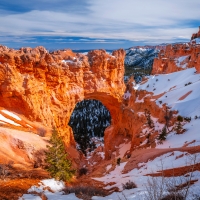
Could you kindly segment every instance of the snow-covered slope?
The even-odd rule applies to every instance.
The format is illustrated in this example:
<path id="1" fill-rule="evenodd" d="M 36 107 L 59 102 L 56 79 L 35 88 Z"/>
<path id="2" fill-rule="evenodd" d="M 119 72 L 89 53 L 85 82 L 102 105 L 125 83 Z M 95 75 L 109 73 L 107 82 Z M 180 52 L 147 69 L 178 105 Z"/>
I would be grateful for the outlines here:
<path id="1" fill-rule="evenodd" d="M 180 113 L 179 114 L 185 117 L 191 117 L 193 118 L 200 115 L 200 95 L 199 91 L 200 85 L 200 74 L 196 74 L 196 72 L 195 68 L 192 68 L 169 74 L 160 75 L 156 75 L 150 76 L 147 82 L 143 84 L 138 85 L 138 90 L 145 90 L 153 93 L 153 96 L 162 94 L 159 98 L 155 100 L 157 104 L 157 105 L 161 106 L 164 104 L 166 104 L 171 107 L 172 110 L 176 110 Z"/>
<path id="2" fill-rule="evenodd" d="M 105 184 L 105 189 L 110 190 L 118 188 L 120 192 L 114 192 L 108 196 L 104 197 L 92 197 L 93 200 L 104 200 L 127 199 L 138 200 L 143 199 L 148 200 L 151 193 L 162 192 L 161 199 L 167 196 L 171 192 L 169 186 L 170 184 L 171 189 L 186 185 L 179 190 L 180 194 L 187 195 L 186 200 L 194 200 L 199 199 L 200 195 L 199 191 L 200 191 L 200 136 L 199 132 L 200 128 L 200 94 L 199 90 L 200 86 L 200 74 L 196 73 L 195 68 L 189 68 L 184 70 L 169 74 L 153 75 L 149 76 L 147 80 L 139 84 L 134 85 L 134 89 L 140 91 L 145 90 L 149 93 L 140 100 L 136 99 L 136 103 L 145 103 L 144 98 L 148 97 L 152 101 L 154 101 L 161 109 L 165 103 L 171 110 L 176 110 L 178 115 L 189 118 L 191 117 L 191 121 L 183 123 L 183 127 L 186 131 L 181 134 L 176 134 L 174 130 L 167 134 L 166 139 L 162 144 L 158 143 L 157 144 L 156 148 L 140 149 L 133 151 L 130 158 L 123 158 L 119 166 L 114 159 L 105 166 L 105 173 L 100 177 L 93 176 L 94 180 L 102 182 Z M 51 198 L 66 198 L 77 199 L 74 194 L 67 195 L 62 193 L 50 193 L 44 189 L 43 190 L 46 196 L 51 195 Z M 122 158 L 124 154 L 131 147 L 129 142 L 119 145 L 118 154 Z M 129 190 L 123 189 L 123 184 L 125 184 L 129 181 L 134 182 L 138 187 Z M 158 123 L 158 118 L 152 117 L 155 127 L 157 131 L 165 125 Z M 23 195 L 24 199 L 34 199 L 34 195 L 28 194 L 30 195 Z M 188 181 L 194 183 L 194 184 L 187 188 Z M 127 92 L 125 97 L 130 98 L 130 93 Z M 163 173 L 166 173 L 168 176 L 164 178 Z M 145 113 L 141 112 L 137 115 L 142 115 Z M 151 174 L 157 175 L 154 178 Z M 144 131 L 148 131 L 147 127 Z"/>
<path id="3" fill-rule="evenodd" d="M 166 153 L 156 158 L 145 163 L 143 162 L 137 164 L 137 168 L 132 170 L 127 173 L 123 173 L 123 171 L 127 163 L 128 162 L 124 162 L 119 165 L 116 165 L 114 169 L 110 172 L 110 165 L 107 166 L 107 172 L 102 178 L 93 178 L 98 181 L 103 182 L 108 185 L 104 189 L 111 189 L 115 187 L 119 188 L 121 192 L 114 192 L 108 196 L 103 197 L 97 196 L 93 196 L 91 200 L 115 200 L 120 199 L 124 200 L 128 199 L 133 200 L 148 200 L 148 197 L 153 193 L 160 192 L 162 198 L 171 192 L 166 190 L 171 187 L 175 187 L 180 184 L 180 185 L 190 180 L 195 182 L 189 189 L 188 194 L 186 200 L 195 200 L 195 195 L 199 195 L 200 183 L 200 172 L 196 171 L 188 172 L 186 176 L 179 176 L 165 177 L 159 176 L 155 177 L 151 177 L 150 174 L 155 173 L 162 172 L 163 169 L 174 170 L 190 163 L 188 162 L 194 162 L 198 163 L 200 158 L 200 154 L 198 153 L 192 155 L 187 152 L 175 151 L 173 152 Z M 33 186 L 28 190 L 29 194 L 25 194 L 18 200 L 42 200 L 39 196 L 42 192 L 49 199 L 60 199 L 60 200 L 64 199 L 79 200 L 73 193 L 67 195 L 61 191 L 64 187 L 63 181 L 56 181 L 53 179 L 48 180 L 44 180 L 39 183 L 39 186 Z M 123 185 L 130 181 L 136 183 L 136 188 L 128 189 L 123 189 Z M 182 190 L 182 194 L 185 194 L 186 190 Z M 154 186 L 153 188 L 152 183 Z"/>
<path id="4" fill-rule="evenodd" d="M 176 147 L 181 147 L 187 144 L 191 143 L 190 145 L 199 145 L 200 143 L 199 125 L 200 115 L 200 95 L 199 91 L 200 85 L 200 74 L 197 74 L 195 68 L 192 68 L 169 74 L 156 75 L 149 76 L 148 80 L 144 83 L 138 84 L 134 86 L 135 89 L 140 90 L 145 90 L 149 92 L 148 97 L 150 97 L 151 101 L 155 101 L 157 105 L 161 108 L 165 104 L 172 110 L 178 111 L 177 115 L 181 115 L 183 117 L 191 118 L 190 122 L 184 124 L 185 133 L 180 135 L 175 134 L 175 131 L 171 132 L 167 137 L 167 139 L 162 145 L 158 145 L 157 148 Z"/>

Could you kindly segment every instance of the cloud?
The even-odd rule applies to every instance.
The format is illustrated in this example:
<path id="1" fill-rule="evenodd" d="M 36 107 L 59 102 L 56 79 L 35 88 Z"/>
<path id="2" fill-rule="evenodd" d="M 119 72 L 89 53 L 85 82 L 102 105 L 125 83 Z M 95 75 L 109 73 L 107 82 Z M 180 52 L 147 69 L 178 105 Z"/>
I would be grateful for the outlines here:
<path id="1" fill-rule="evenodd" d="M 123 0 L 125 1 L 117 0 L 87 0 L 83 1 L 77 0 L 72 1 L 66 0 L 54 0 L 50 1 L 44 0 L 43 1 L 35 0 L 34 4 L 24 0 L 20 0 L 18 6 L 17 4 L 12 2 L 6 4 L 7 1 L 2 0 L 0 4 L 0 19 L 1 29 L 0 36 L 10 36 L 27 37 L 44 36 L 49 37 L 53 36 L 68 37 L 84 37 L 77 42 L 91 42 L 89 38 L 96 38 L 96 42 L 103 43 L 105 39 L 118 40 L 125 40 L 133 42 L 137 41 L 143 43 L 148 43 L 171 42 L 189 40 L 192 33 L 197 31 L 197 28 L 200 24 L 200 11 L 199 13 L 200 4 L 199 0 L 193 0 L 189 1 L 177 0 L 170 1 L 162 0 L 134 0 Z M 12 8 L 15 4 L 17 8 Z M 2 41 L 0 37 L 0 44 Z"/>
<path id="2" fill-rule="evenodd" d="M 7 12 L 14 13 L 18 13 L 29 12 L 33 10 L 48 11 L 46 10 L 53 11 L 63 12 L 76 13 L 82 13 L 88 12 L 87 8 L 88 6 L 88 2 L 83 0 L 72 0 L 74 1 L 68 0 L 50 0 L 52 1 L 46 0 L 34 0 L 34 4 L 32 1 L 22 0 L 15 1 L 1 0 L 0 5 L 0 10 L 6 10 Z"/>

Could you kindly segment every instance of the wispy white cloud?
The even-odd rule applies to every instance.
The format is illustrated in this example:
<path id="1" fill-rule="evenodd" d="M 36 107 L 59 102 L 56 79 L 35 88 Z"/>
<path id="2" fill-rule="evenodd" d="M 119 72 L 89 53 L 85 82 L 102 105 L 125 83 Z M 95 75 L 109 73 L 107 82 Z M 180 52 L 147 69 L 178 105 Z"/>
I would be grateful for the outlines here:
<path id="1" fill-rule="evenodd" d="M 85 0 L 87 3 L 87 12 L 83 14 L 82 12 L 65 12 L 61 10 L 52 11 L 52 9 L 46 10 L 31 10 L 27 12 L 16 13 L 12 13 L 1 10 L 0 11 L 1 36 L 9 35 L 18 36 L 75 36 L 92 38 L 113 39 L 123 39 L 133 41 L 140 41 L 152 43 L 157 42 L 167 42 L 185 39 L 189 39 L 192 33 L 197 30 L 198 22 L 200 25 L 200 11 L 199 13 L 200 4 L 200 0 L 192 0 L 188 1 L 184 0 L 175 0 L 171 1 L 161 0 L 133 0 L 108 0 Z M 86 39 L 82 39 L 82 42 L 86 42 Z M 82 10 L 79 6 L 78 11 Z M 107 42 L 102 40 L 101 42 Z"/>

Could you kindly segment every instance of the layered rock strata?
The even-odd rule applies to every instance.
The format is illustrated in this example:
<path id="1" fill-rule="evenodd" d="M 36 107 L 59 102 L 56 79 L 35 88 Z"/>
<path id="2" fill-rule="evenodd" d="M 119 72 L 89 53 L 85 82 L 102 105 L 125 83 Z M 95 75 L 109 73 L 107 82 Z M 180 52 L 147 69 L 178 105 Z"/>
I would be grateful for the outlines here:
<path id="1" fill-rule="evenodd" d="M 118 116 L 120 112 L 125 86 L 123 81 L 124 71 L 124 63 L 125 51 L 121 49 L 113 52 L 111 56 L 104 50 L 95 50 L 90 52 L 86 55 L 74 53 L 70 50 L 57 51 L 50 53 L 43 47 L 38 47 L 33 49 L 29 48 L 22 48 L 18 50 L 10 49 L 4 46 L 0 46 L 0 106 L 6 109 L 22 115 L 32 121 L 40 122 L 46 127 L 51 127 L 56 126 L 63 137 L 66 145 L 70 148 L 75 148 L 75 143 L 72 130 L 68 125 L 69 120 L 77 102 L 87 99 L 93 99 L 100 100 L 107 108 L 110 112 L 112 118 L 111 129 L 119 122 Z"/>
<path id="2" fill-rule="evenodd" d="M 165 50 L 161 50 L 157 58 L 154 59 L 152 74 L 158 74 L 165 73 L 165 74 L 174 72 L 186 69 L 187 68 L 195 67 L 198 72 L 200 72 L 200 44 L 196 44 L 196 43 L 197 42 L 193 41 L 189 43 L 179 44 L 171 45 L 173 44 L 167 45 Z"/>

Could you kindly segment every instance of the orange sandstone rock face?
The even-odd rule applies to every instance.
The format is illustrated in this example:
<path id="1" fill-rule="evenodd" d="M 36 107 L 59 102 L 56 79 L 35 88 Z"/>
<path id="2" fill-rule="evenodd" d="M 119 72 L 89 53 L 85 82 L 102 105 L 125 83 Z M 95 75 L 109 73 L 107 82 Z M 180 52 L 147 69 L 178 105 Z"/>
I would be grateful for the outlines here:
<path id="1" fill-rule="evenodd" d="M 67 146 L 71 147 L 75 146 L 73 134 L 71 129 L 68 124 L 71 115 L 76 104 L 84 99 L 96 99 L 101 101 L 111 113 L 112 123 L 108 129 L 106 137 L 111 138 L 108 134 L 115 135 L 116 126 L 119 122 L 119 116 L 122 111 L 121 105 L 125 88 L 123 79 L 124 73 L 124 63 L 125 51 L 121 49 L 113 52 L 111 56 L 103 50 L 95 50 L 90 52 L 86 55 L 80 54 L 76 54 L 69 50 L 57 51 L 50 54 L 44 47 L 30 48 L 22 48 L 19 50 L 10 49 L 4 46 L 0 46 L 0 106 L 9 110 L 23 115 L 30 120 L 40 122 L 47 127 L 51 127 L 56 126 L 62 135 Z M 109 149 L 110 138 L 106 144 L 106 149 Z"/>
<path id="2" fill-rule="evenodd" d="M 124 83 L 124 64 L 125 50 L 120 50 L 114 51 L 111 56 L 103 50 L 95 50 L 90 52 L 86 55 L 80 54 L 76 54 L 69 50 L 58 51 L 50 53 L 42 47 L 38 47 L 34 49 L 28 48 L 23 48 L 19 50 L 7 49 L 9 48 L 0 45 L 0 106 L 6 109 L 22 115 L 33 122 L 39 122 L 44 127 L 49 128 L 56 126 L 63 137 L 66 145 L 70 154 L 78 164 L 80 159 L 79 155 L 75 148 L 75 143 L 72 130 L 68 125 L 70 117 L 77 103 L 85 99 L 95 99 L 101 101 L 107 108 L 110 112 L 112 120 L 110 125 L 105 131 L 104 137 L 105 145 L 105 158 L 109 159 L 115 156 L 114 152 L 120 144 L 126 141 L 131 141 L 131 150 L 139 147 L 146 138 L 142 136 L 141 132 L 146 123 L 146 119 L 143 113 L 145 109 L 149 110 L 153 116 L 159 119 L 160 123 L 164 123 L 165 109 L 160 109 L 145 91 L 135 91 L 132 85 L 133 79 L 129 82 L 126 89 Z M 153 133 L 151 137 L 156 137 L 157 133 Z M 34 129 L 38 128 L 34 125 Z"/>
<path id="3" fill-rule="evenodd" d="M 198 38 L 200 38 L 200 25 L 199 27 L 199 31 L 198 32 L 193 34 L 191 38 L 191 40 Z"/>
<path id="4" fill-rule="evenodd" d="M 161 50 L 158 56 L 158 58 L 155 58 L 154 61 L 152 73 L 153 74 L 170 73 L 182 70 L 186 68 L 188 68 L 195 67 L 198 72 L 200 72 L 200 45 L 195 42 L 191 41 L 190 43 L 167 45 L 165 50 Z"/>

